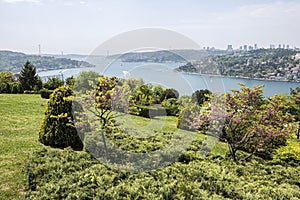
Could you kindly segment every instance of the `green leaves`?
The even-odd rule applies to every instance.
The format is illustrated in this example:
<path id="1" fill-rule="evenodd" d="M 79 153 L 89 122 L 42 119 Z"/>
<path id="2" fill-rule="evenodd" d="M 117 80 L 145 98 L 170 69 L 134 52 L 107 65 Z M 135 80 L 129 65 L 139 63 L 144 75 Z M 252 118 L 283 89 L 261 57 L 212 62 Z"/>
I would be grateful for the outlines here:
<path id="1" fill-rule="evenodd" d="M 99 163 L 86 152 L 76 152 L 70 149 L 59 150 L 47 149 L 43 149 L 33 153 L 29 158 L 26 167 L 26 172 L 28 176 L 28 190 L 25 196 L 30 199 L 204 199 L 296 199 L 300 198 L 299 185 L 299 165 L 293 166 L 283 166 L 273 163 L 252 161 L 241 164 L 219 158 L 208 157 L 204 159 L 196 159 L 186 164 L 178 162 L 164 168 L 155 171 L 132 174 L 122 172 L 110 169 Z"/>
<path id="2" fill-rule="evenodd" d="M 83 145 L 75 127 L 74 128 L 72 109 L 72 94 L 73 92 L 71 88 L 67 86 L 63 86 L 56 89 L 51 95 L 46 107 L 46 110 L 44 118 L 42 122 L 39 134 L 39 141 L 44 144 L 54 147 L 60 148 L 64 148 L 70 146 L 76 148 L 82 149 Z"/>
<path id="3" fill-rule="evenodd" d="M 42 88 L 36 88 L 34 87 L 38 85 L 38 77 L 36 73 L 36 68 L 27 60 L 22 69 L 20 75 L 19 80 L 24 90 L 28 90 L 31 91 L 35 89 L 38 90 Z"/>
<path id="4" fill-rule="evenodd" d="M 243 150 L 251 154 L 241 159 L 248 159 L 255 154 L 265 158 L 271 158 L 271 155 L 276 148 L 286 144 L 286 136 L 296 131 L 290 123 L 292 119 L 291 115 L 286 112 L 283 105 L 286 103 L 283 98 L 276 96 L 267 100 L 264 100 L 262 95 L 263 93 L 262 86 L 254 86 L 253 88 L 249 88 L 242 84 L 240 84 L 241 88 L 240 90 L 234 90 L 230 93 L 226 93 L 219 96 L 214 95 L 211 97 L 211 101 L 206 109 L 206 112 L 200 112 L 192 117 L 192 113 L 187 114 L 190 119 L 185 123 L 189 125 L 190 128 L 196 127 L 196 129 L 200 130 L 209 124 L 208 134 L 220 139 L 228 144 L 231 156 L 235 161 L 239 160 L 236 156 L 237 151 Z"/>

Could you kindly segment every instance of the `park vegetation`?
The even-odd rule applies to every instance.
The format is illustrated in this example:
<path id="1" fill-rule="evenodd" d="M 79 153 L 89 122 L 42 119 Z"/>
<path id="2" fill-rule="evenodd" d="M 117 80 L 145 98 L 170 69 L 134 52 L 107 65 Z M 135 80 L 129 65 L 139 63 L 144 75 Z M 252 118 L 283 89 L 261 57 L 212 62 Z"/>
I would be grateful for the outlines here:
<path id="1" fill-rule="evenodd" d="M 79 85 L 74 83 L 76 98 L 70 98 L 73 94 L 70 87 L 63 86 L 56 89 L 50 97 L 40 133 L 40 141 L 44 144 L 59 148 L 83 146 L 83 151 L 79 152 L 67 148 L 62 151 L 49 148 L 44 148 L 33 153 L 27 162 L 28 186 L 27 197 L 45 199 L 92 199 L 96 198 L 115 199 L 285 199 L 300 198 L 299 167 L 300 160 L 299 155 L 298 123 L 299 119 L 299 88 L 291 91 L 291 96 L 277 95 L 267 98 L 263 97 L 263 86 L 248 87 L 240 85 L 241 89 L 222 94 L 214 94 L 207 90 L 196 91 L 190 96 L 181 96 L 174 88 L 164 88 L 158 85 L 153 86 L 137 79 L 124 80 L 113 77 L 95 76 L 94 72 L 87 72 L 77 78 L 90 77 L 87 81 L 79 81 Z M 159 160 L 155 162 L 146 156 L 172 142 L 178 130 L 182 131 L 176 141 L 176 147 L 155 157 Z M 140 123 L 158 122 L 154 128 L 144 128 L 129 124 L 128 118 L 133 118 Z M 179 155 L 175 150 L 181 146 L 180 141 L 193 135 L 193 141 Z M 53 145 L 42 139 L 47 137 L 43 129 L 49 127 L 47 135 L 57 135 L 51 138 Z M 80 114 L 70 111 L 70 103 L 76 104 L 76 109 Z M 132 157 L 131 151 L 147 157 Z M 77 131 L 77 135 L 68 131 L 60 131 L 69 128 Z M 149 134 L 149 137 L 141 138 L 137 134 Z M 167 125 L 158 124 L 166 117 Z M 127 152 L 116 150 L 116 146 Z M 73 141 L 68 146 L 66 141 Z M 55 102 L 59 102 L 59 110 Z M 157 134 L 151 135 L 151 130 Z M 55 113 L 49 114 L 52 109 Z"/>
<path id="2" fill-rule="evenodd" d="M 36 68 L 32 63 L 27 60 L 23 66 L 23 67 L 18 77 L 11 72 L 0 72 L 0 93 L 15 94 L 19 93 L 20 94 L 24 93 L 31 94 L 41 94 L 41 97 L 44 98 L 49 99 L 52 92 L 57 88 L 64 85 L 73 86 L 74 84 L 74 77 L 69 77 L 64 81 L 56 77 L 48 78 L 47 82 L 43 82 L 41 78 L 37 75 Z"/>
<path id="3" fill-rule="evenodd" d="M 51 79 L 46 83 L 42 83 L 36 73 L 35 69 L 30 62 L 26 62 L 19 79 L 15 80 L 11 73 L 3 72 L 0 75 L 1 84 L 5 82 L 6 89 L 18 83 L 20 92 L 44 90 L 47 98 L 44 115 L 38 130 L 33 133 L 42 146 L 36 145 L 36 150 L 32 150 L 25 163 L 26 184 L 25 197 L 31 199 L 300 199 L 300 157 L 299 132 L 300 88 L 292 89 L 290 95 L 277 95 L 267 98 L 263 96 L 263 86 L 248 87 L 241 84 L 240 88 L 220 95 L 207 90 L 197 90 L 190 96 L 181 96 L 175 88 L 165 88 L 159 85 L 146 84 L 142 79 L 123 79 L 103 76 L 93 72 L 83 72 L 77 77 L 67 79 L 65 83 L 58 79 Z"/>

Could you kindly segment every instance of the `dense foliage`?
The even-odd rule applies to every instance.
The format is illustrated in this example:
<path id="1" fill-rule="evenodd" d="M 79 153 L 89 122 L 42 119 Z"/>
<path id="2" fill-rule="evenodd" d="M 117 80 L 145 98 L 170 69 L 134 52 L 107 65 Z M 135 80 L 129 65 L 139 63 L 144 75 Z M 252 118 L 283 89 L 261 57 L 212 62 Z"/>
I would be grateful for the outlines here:
<path id="1" fill-rule="evenodd" d="M 273 156 L 273 158 L 274 160 L 283 162 L 290 165 L 295 165 L 295 166 L 300 164 L 300 149 L 299 140 L 292 139 L 288 141 L 288 145 L 287 146 L 283 146 L 277 149 Z"/>
<path id="2" fill-rule="evenodd" d="M 178 99 L 174 98 L 168 98 L 170 99 L 166 99 L 162 102 L 161 106 L 165 108 L 167 115 L 174 116 L 175 116 L 179 113 L 180 109 L 180 104 Z"/>
<path id="3" fill-rule="evenodd" d="M 36 68 L 28 61 L 27 60 L 22 69 L 20 75 L 19 80 L 21 84 L 23 89 L 26 90 L 31 91 L 35 90 L 36 91 L 40 90 L 42 87 L 42 85 L 40 80 L 38 77 L 36 72 Z"/>
<path id="4" fill-rule="evenodd" d="M 1 72 L 0 75 L 0 93 L 14 93 L 12 94 L 19 93 L 23 93 L 23 89 L 21 83 L 16 80 L 15 79 L 13 73 L 9 72 Z"/>
<path id="5" fill-rule="evenodd" d="M 159 86 L 153 86 L 137 80 L 121 80 L 114 77 L 100 77 L 82 83 L 84 87 L 75 96 L 80 97 L 72 102 L 80 104 L 76 124 L 77 130 L 84 130 L 84 134 L 80 134 L 84 142 L 86 152 L 76 152 L 69 148 L 61 151 L 48 148 L 35 152 L 27 162 L 26 170 L 28 177 L 28 198 L 47 199 L 204 199 L 300 199 L 299 164 L 299 143 L 296 139 L 287 141 L 287 136 L 294 132 L 290 110 L 284 107 L 285 100 L 278 95 L 264 100 L 261 85 L 251 88 L 241 85 L 241 89 L 220 95 L 212 94 L 208 91 L 196 91 L 193 96 L 178 98 L 179 94 L 175 89 L 166 89 Z M 71 108 L 72 89 L 68 87 L 60 87 L 52 94 L 47 106 L 46 115 L 40 133 L 40 141 L 47 145 L 58 147 L 64 147 L 78 145 L 80 140 L 75 129 Z M 218 138 L 226 143 L 210 143 L 214 138 Z M 165 109 L 167 116 L 159 116 L 159 112 Z M 135 109 L 141 117 L 131 116 Z M 179 112 L 177 129 L 174 122 Z M 63 141 L 70 141 L 74 143 L 66 145 Z M 261 158 L 274 158 L 271 162 Z M 240 163 L 231 161 L 230 156 L 234 161 L 245 160 Z M 130 121 L 138 118 L 138 123 Z M 223 147 L 228 143 L 228 151 Z M 43 133 L 48 130 L 48 137 Z M 46 139 L 51 138 L 52 144 Z M 192 138 L 188 143 L 186 138 Z M 159 152 L 152 157 L 153 152 Z M 254 159 L 245 162 L 250 157 Z M 82 143 L 78 146 L 82 149 Z M 101 161 L 101 165 L 95 158 Z M 140 172 L 135 174 L 129 172 Z"/>
<path id="6" fill-rule="evenodd" d="M 93 85 L 97 82 L 96 81 L 100 76 L 101 75 L 97 73 L 92 71 L 86 72 L 84 71 L 79 74 L 79 75 L 76 79 L 73 85 L 74 85 L 74 90 L 77 92 L 87 93 L 85 92 L 93 89 Z"/>
<path id="7" fill-rule="evenodd" d="M 188 163 L 176 162 L 171 165 L 156 171 L 133 174 L 123 172 L 110 169 L 99 163 L 88 154 L 84 152 L 75 152 L 70 149 L 66 149 L 62 151 L 42 149 L 34 153 L 28 161 L 26 169 L 28 177 L 28 190 L 26 197 L 32 199 L 206 199 L 300 199 L 299 165 L 292 167 L 288 166 L 284 167 L 279 163 L 259 161 L 248 162 L 241 164 L 237 164 L 220 157 L 213 157 L 199 158 Z"/>
<path id="8" fill-rule="evenodd" d="M 236 152 L 239 150 L 243 150 L 252 153 L 243 159 L 247 159 L 255 154 L 269 159 L 274 150 L 279 147 L 286 144 L 287 136 L 295 132 L 295 127 L 290 123 L 292 119 L 291 115 L 283 110 L 281 106 L 284 102 L 277 96 L 264 100 L 262 94 L 262 86 L 256 86 L 253 88 L 249 88 L 242 84 L 240 90 L 232 90 L 232 93 L 228 93 L 218 96 L 212 96 L 210 101 L 202 110 L 196 107 L 184 108 L 179 118 L 181 126 L 185 117 L 184 126 L 185 125 L 194 130 L 201 130 L 206 129 L 209 123 L 209 129 L 207 130 L 207 134 L 211 135 L 227 143 L 232 157 L 236 161 Z M 187 113 L 186 117 L 183 115 Z"/>
<path id="9" fill-rule="evenodd" d="M 64 85 L 64 82 L 60 79 L 55 77 L 53 78 L 49 78 L 46 83 L 43 84 L 43 87 L 49 90 L 53 90 L 59 87 Z"/>
<path id="10" fill-rule="evenodd" d="M 54 90 L 50 90 L 43 88 L 45 89 L 41 89 L 40 92 L 42 98 L 49 99 L 51 94 L 52 94 Z"/>
<path id="11" fill-rule="evenodd" d="M 39 134 L 39 141 L 44 144 L 54 147 L 62 148 L 70 146 L 74 148 L 82 149 L 83 145 L 75 127 L 74 127 L 72 111 L 72 94 L 73 92 L 71 88 L 67 86 L 63 86 L 56 89 L 51 95 L 46 107 L 45 115 L 43 120 L 41 126 Z"/>
<path id="12" fill-rule="evenodd" d="M 204 102 L 209 100 L 209 96 L 213 93 L 212 92 L 206 89 L 202 89 L 204 90 L 196 90 L 192 95 L 192 100 L 196 102 L 199 106 L 203 105 Z"/>

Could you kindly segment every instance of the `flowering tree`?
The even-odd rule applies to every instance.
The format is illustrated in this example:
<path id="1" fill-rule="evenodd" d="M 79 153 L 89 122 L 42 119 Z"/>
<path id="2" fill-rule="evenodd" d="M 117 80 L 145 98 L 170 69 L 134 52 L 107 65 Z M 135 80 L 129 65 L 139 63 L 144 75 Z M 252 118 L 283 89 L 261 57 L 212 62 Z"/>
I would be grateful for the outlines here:
<path id="1" fill-rule="evenodd" d="M 113 89 L 116 87 L 118 80 L 116 77 L 111 77 L 113 78 L 107 77 L 100 77 L 96 85 L 92 91 L 92 96 L 95 100 L 94 104 L 95 112 L 94 114 L 97 116 L 100 123 L 103 129 L 109 122 L 110 122 L 113 116 L 112 115 L 112 101 Z"/>
<path id="2" fill-rule="evenodd" d="M 91 89 L 84 92 L 79 92 L 76 99 L 82 107 L 84 111 L 82 114 L 82 112 L 76 113 L 77 119 L 76 125 L 78 129 L 83 129 L 88 123 L 93 127 L 94 120 L 98 122 L 96 126 L 102 130 L 100 132 L 101 134 L 106 155 L 108 157 L 107 150 L 107 146 L 104 132 L 108 132 L 109 128 L 113 125 L 114 118 L 113 111 L 113 102 L 112 104 L 114 93 L 114 89 L 118 83 L 118 79 L 115 77 L 100 77 L 95 81 L 90 81 Z M 94 130 L 94 128 L 90 128 Z"/>
<path id="3" fill-rule="evenodd" d="M 98 120 L 100 124 L 100 128 L 102 129 L 101 133 L 105 151 L 106 152 L 106 156 L 108 156 L 105 136 L 103 131 L 107 131 L 108 130 L 108 126 L 112 123 L 113 117 L 112 103 L 113 89 L 116 87 L 118 80 L 116 77 L 99 77 L 96 85 L 92 91 L 92 94 L 91 94 L 94 99 L 94 105 L 95 111 L 94 113 Z"/>
<path id="4" fill-rule="evenodd" d="M 238 150 L 244 150 L 250 153 L 248 156 L 242 159 L 248 159 L 255 154 L 266 156 L 269 156 L 273 151 L 273 150 L 286 142 L 286 136 L 292 132 L 288 124 L 292 118 L 288 113 L 284 113 L 280 108 L 280 99 L 275 97 L 264 101 L 262 94 L 263 93 L 262 86 L 256 86 L 253 88 L 249 88 L 241 84 L 241 90 L 232 90 L 232 93 L 227 93 L 223 95 L 212 97 L 211 103 L 209 103 L 205 112 L 201 112 L 197 120 L 193 123 L 193 127 L 200 129 L 197 125 L 201 126 L 204 124 L 203 119 L 208 120 L 210 124 L 207 134 L 214 136 L 227 143 L 229 147 L 229 151 L 232 158 L 237 161 L 236 154 Z"/>

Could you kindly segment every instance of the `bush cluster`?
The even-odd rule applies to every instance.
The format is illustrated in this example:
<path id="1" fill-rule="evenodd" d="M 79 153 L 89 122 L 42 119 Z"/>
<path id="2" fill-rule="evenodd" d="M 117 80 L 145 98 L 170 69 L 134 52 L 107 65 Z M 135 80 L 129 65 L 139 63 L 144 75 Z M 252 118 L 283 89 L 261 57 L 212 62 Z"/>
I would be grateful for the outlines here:
<path id="1" fill-rule="evenodd" d="M 291 165 L 299 165 L 300 163 L 300 145 L 299 141 L 295 140 L 292 140 L 288 141 L 288 146 L 283 146 L 276 150 L 276 151 L 273 156 L 273 159 L 282 163 L 285 163 Z"/>
<path id="2" fill-rule="evenodd" d="M 0 82 L 0 93 L 6 93 L 11 94 L 9 93 L 13 94 L 22 93 L 24 92 L 22 87 L 20 83 L 18 82 L 4 83 L 6 82 Z"/>
<path id="3" fill-rule="evenodd" d="M 180 110 L 180 105 L 178 99 L 174 98 L 168 98 L 170 99 L 165 99 L 162 103 L 162 105 L 166 110 L 167 115 L 170 116 L 177 116 Z"/>
<path id="4" fill-rule="evenodd" d="M 164 108 L 157 106 L 148 106 L 138 105 L 134 105 L 133 107 L 132 105 L 130 112 L 131 114 L 147 118 L 152 118 L 156 116 L 162 116 L 166 115 L 166 112 Z"/>
<path id="5" fill-rule="evenodd" d="M 52 94 L 54 90 L 50 90 L 43 88 L 45 89 L 41 89 L 40 92 L 42 98 L 49 99 L 51 94 Z"/>
<path id="6" fill-rule="evenodd" d="M 169 166 L 155 171 L 132 174 L 110 169 L 101 164 L 85 152 L 76 152 L 70 149 L 66 149 L 62 151 L 42 149 L 34 153 L 28 160 L 26 169 L 28 178 L 28 190 L 25 196 L 30 199 L 206 199 L 296 199 L 300 198 L 300 183 L 299 174 L 300 166 L 290 167 L 285 167 L 271 163 L 260 161 L 255 161 L 238 164 L 219 157 L 212 157 L 200 158 L 188 163 L 176 162 Z"/>

